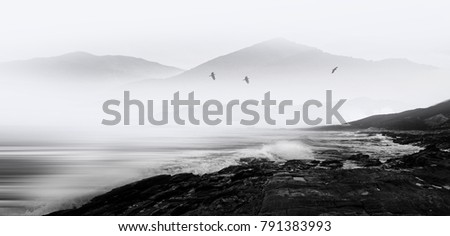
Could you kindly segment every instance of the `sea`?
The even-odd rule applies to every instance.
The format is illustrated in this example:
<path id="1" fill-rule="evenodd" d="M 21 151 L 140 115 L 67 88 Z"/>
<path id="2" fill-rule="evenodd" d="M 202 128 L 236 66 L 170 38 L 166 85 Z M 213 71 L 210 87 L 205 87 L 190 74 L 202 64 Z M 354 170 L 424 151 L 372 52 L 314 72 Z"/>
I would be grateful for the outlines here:
<path id="1" fill-rule="evenodd" d="M 43 215 L 55 211 L 79 206 L 95 196 L 106 192 L 116 187 L 155 175 L 185 173 L 203 174 L 217 171 L 228 166 L 238 164 L 241 158 L 264 158 L 279 162 L 294 159 L 319 159 L 340 158 L 362 153 L 383 161 L 419 151 L 422 148 L 412 145 L 402 145 L 394 143 L 391 138 L 381 135 L 375 131 L 367 132 L 331 132 L 294 129 L 269 129 L 259 128 L 237 129 L 203 129 L 188 128 L 181 130 L 162 129 L 145 132 L 132 132 L 128 130 L 117 132 L 92 132 L 62 129 L 35 129 L 20 132 L 16 130 L 0 134 L 0 215 Z M 347 161 L 343 168 L 359 168 L 357 164 Z"/>

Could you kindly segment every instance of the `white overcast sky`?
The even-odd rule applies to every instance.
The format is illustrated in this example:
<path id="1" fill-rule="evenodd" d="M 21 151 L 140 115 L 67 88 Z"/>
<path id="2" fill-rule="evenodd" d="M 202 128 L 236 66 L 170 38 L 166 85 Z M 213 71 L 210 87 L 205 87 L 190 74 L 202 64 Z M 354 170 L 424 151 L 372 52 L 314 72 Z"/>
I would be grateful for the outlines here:
<path id="1" fill-rule="evenodd" d="M 79 0 L 73 1 L 51 0 L 1 0 L 0 5 L 0 61 L 5 61 L 42 56 L 52 56 L 74 51 L 85 51 L 97 54 L 119 54 L 140 57 L 150 60 L 187 69 L 212 58 L 271 38 L 282 37 L 300 43 L 316 47 L 331 53 L 369 59 L 407 58 L 417 62 L 450 68 L 450 0 L 378 0 L 374 1 L 350 0 L 227 0 L 220 1 L 208 0 L 163 0 L 159 1 L 143 0 Z"/>

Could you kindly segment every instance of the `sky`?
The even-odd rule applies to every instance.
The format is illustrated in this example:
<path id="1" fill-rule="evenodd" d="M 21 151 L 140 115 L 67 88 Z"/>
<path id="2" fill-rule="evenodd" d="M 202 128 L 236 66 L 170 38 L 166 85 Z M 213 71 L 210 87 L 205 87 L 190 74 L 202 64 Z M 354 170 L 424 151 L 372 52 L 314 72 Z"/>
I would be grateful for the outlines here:
<path id="1" fill-rule="evenodd" d="M 0 2 L 0 62 L 44 56 L 53 56 L 75 51 L 84 51 L 100 55 L 113 54 L 127 55 L 188 69 L 213 58 L 265 40 L 280 37 L 299 43 L 319 48 L 330 53 L 375 60 L 390 58 L 407 58 L 416 62 L 441 67 L 450 68 L 450 5 L 449 0 L 382 0 L 372 1 L 350 0 L 231 0 L 223 1 L 201 0 L 166 0 L 162 1 L 140 0 L 83 0 L 71 1 L 49 0 L 9 0 Z"/>

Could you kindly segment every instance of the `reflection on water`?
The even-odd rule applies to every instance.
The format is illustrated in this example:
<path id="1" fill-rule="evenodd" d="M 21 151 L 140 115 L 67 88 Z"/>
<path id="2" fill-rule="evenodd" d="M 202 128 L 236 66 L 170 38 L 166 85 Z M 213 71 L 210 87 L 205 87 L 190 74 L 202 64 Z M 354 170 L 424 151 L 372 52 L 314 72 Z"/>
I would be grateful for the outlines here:
<path id="1" fill-rule="evenodd" d="M 182 135 L 176 134 L 151 134 L 127 137 L 119 136 L 90 139 L 80 139 L 60 138 L 46 139 L 44 143 L 41 138 L 28 137 L 25 141 L 2 136 L 0 143 L 0 215 L 25 214 L 43 214 L 59 209 L 72 207 L 83 203 L 91 197 L 117 186 L 136 180 L 159 174 L 172 174 L 186 172 L 200 174 L 216 171 L 233 164 L 243 157 L 255 157 L 268 158 L 278 161 L 289 159 L 329 158 L 339 155 L 351 155 L 359 151 L 381 159 L 390 158 L 417 151 L 416 147 L 394 144 L 391 140 L 380 135 L 346 132 L 307 132 L 295 130 L 262 130 L 250 129 L 231 132 L 190 133 Z"/>

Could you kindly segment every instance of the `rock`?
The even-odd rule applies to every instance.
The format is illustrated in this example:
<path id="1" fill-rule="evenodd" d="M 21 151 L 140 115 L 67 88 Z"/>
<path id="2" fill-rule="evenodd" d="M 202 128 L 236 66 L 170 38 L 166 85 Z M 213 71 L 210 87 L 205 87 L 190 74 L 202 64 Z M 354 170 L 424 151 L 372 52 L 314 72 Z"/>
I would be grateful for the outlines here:
<path id="1" fill-rule="evenodd" d="M 313 161 L 303 160 L 289 160 L 284 163 L 284 168 L 289 171 L 292 172 L 308 169 L 315 167 L 320 163 L 320 161 L 312 160 Z"/>
<path id="2" fill-rule="evenodd" d="M 403 157 L 402 162 L 397 165 L 403 167 L 409 168 L 414 167 L 439 167 L 450 168 L 450 153 L 442 151 L 434 145 L 429 145 L 423 150 L 417 153 Z"/>
<path id="3" fill-rule="evenodd" d="M 293 177 L 293 180 L 296 181 L 306 182 L 305 178 L 303 177 Z"/>
<path id="4" fill-rule="evenodd" d="M 441 149 L 450 149 L 450 126 L 445 129 L 437 131 L 420 131 L 410 132 L 394 131 L 390 131 L 382 132 L 382 134 L 388 136 L 392 138 L 394 142 L 401 144 L 413 144 L 425 147 L 429 145 L 434 145 Z M 450 122 L 445 122 L 448 123 Z"/>
<path id="5" fill-rule="evenodd" d="M 381 166 L 383 164 L 380 160 L 376 159 L 367 159 L 363 164 L 364 167 L 370 167 Z"/>
<path id="6" fill-rule="evenodd" d="M 353 155 L 348 158 L 349 160 L 353 160 L 357 161 L 366 160 L 370 158 L 370 157 L 371 156 L 367 155 L 361 153 L 360 153 Z"/>
<path id="7" fill-rule="evenodd" d="M 369 155 L 361 154 L 363 153 L 359 153 L 349 157 L 348 160 L 352 160 L 353 161 L 359 165 L 365 167 L 370 167 L 381 166 L 383 163 L 377 159 L 371 159 Z"/>
<path id="8" fill-rule="evenodd" d="M 335 169 L 340 168 L 344 165 L 343 164 L 341 160 L 332 159 L 330 160 L 325 160 L 321 162 L 320 161 L 320 166 L 325 167 L 332 169 Z"/>

